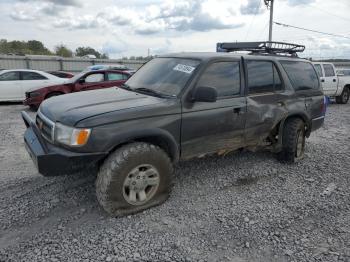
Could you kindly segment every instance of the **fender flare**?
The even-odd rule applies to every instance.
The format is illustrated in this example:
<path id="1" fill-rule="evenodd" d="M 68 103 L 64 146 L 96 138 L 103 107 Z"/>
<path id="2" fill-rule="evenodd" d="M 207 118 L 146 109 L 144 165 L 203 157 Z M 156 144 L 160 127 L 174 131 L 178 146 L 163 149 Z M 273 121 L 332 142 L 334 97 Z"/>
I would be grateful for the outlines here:
<path id="1" fill-rule="evenodd" d="M 309 137 L 311 133 L 311 126 L 312 124 L 310 118 L 303 112 L 295 112 L 285 116 L 280 122 L 279 128 L 278 131 L 278 140 L 276 144 L 274 145 L 273 150 L 274 152 L 278 152 L 283 149 L 282 148 L 283 132 L 283 131 L 286 120 L 293 117 L 297 117 L 302 119 L 304 121 L 307 128 L 306 135 L 306 137 Z"/>
<path id="2" fill-rule="evenodd" d="M 120 133 L 114 138 L 113 138 L 107 151 L 110 153 L 114 151 L 121 146 L 134 141 L 141 141 L 155 144 L 162 148 L 166 153 L 168 153 L 173 162 L 178 162 L 180 155 L 180 150 L 178 142 L 175 139 L 168 131 L 162 129 L 156 128 L 158 129 L 146 129 L 138 130 L 130 132 Z"/>

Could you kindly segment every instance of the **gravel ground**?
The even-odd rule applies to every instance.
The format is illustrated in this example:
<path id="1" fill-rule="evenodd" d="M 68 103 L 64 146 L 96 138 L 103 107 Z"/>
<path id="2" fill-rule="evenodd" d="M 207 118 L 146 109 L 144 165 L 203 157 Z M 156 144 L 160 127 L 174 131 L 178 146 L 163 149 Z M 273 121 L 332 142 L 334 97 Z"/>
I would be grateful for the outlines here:
<path id="1" fill-rule="evenodd" d="M 219 157 L 215 156 L 181 163 L 176 167 L 175 184 L 171 198 L 162 205 L 135 215 L 116 219 L 110 217 L 98 206 L 94 191 L 94 174 L 85 173 L 76 175 L 47 178 L 38 174 L 23 146 L 24 125 L 19 114 L 23 105 L 0 105 L 0 261 L 286 261 L 350 261 L 350 179 L 349 175 L 350 163 L 350 105 L 331 105 L 328 110 L 325 126 L 313 134 L 307 142 L 306 157 L 302 162 L 292 165 L 284 165 L 275 160 L 273 154 L 266 152 L 239 152 Z"/>

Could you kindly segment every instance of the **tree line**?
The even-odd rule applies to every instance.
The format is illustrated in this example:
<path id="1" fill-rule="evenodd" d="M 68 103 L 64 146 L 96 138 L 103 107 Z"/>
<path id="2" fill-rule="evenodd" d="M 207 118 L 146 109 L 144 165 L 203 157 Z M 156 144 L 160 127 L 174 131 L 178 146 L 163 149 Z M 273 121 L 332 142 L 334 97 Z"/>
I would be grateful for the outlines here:
<path id="1" fill-rule="evenodd" d="M 0 39 L 0 54 L 26 55 L 55 55 L 63 57 L 71 57 L 76 56 L 81 57 L 87 55 L 93 55 L 100 59 L 109 59 L 108 54 L 99 52 L 91 47 L 79 47 L 74 51 L 70 49 L 66 46 L 62 44 L 55 46 L 53 51 L 49 50 L 42 42 L 37 40 L 21 41 L 16 40 L 10 41 L 5 40 L 7 39 Z"/>

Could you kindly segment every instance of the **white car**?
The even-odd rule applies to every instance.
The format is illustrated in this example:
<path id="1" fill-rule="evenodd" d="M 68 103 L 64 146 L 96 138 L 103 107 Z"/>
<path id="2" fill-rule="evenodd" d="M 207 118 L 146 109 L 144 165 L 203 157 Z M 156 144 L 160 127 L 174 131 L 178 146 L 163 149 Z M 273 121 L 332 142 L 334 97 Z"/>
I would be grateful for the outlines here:
<path id="1" fill-rule="evenodd" d="M 65 82 L 66 80 L 42 71 L 21 69 L 15 69 L 13 70 L 4 70 L 0 71 L 0 101 L 23 101 L 25 98 L 25 94 L 27 90 L 34 88 L 39 88 L 44 87 L 50 85 L 59 84 Z"/>
<path id="2" fill-rule="evenodd" d="M 320 78 L 321 85 L 324 95 L 331 97 L 335 97 L 336 103 L 341 104 L 346 104 L 350 97 L 350 76 L 341 76 L 339 77 L 336 73 L 335 67 L 332 63 L 314 62 L 314 66 L 318 75 Z"/>

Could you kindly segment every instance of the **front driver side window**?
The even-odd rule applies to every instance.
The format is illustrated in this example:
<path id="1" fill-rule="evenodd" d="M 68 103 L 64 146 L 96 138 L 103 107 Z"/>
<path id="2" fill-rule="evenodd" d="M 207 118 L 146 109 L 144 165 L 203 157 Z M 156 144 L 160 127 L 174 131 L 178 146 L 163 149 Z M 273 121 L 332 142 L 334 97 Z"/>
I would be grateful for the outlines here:
<path id="1" fill-rule="evenodd" d="M 85 80 L 86 83 L 91 83 L 100 82 L 104 81 L 104 74 L 102 73 L 94 73 L 96 74 L 91 74 L 86 77 Z"/>
<path id="2" fill-rule="evenodd" d="M 239 62 L 216 62 L 207 67 L 205 71 L 202 75 L 197 84 L 197 86 L 203 86 L 212 87 L 216 88 L 219 98 L 229 97 L 240 94 L 240 69 Z"/>

